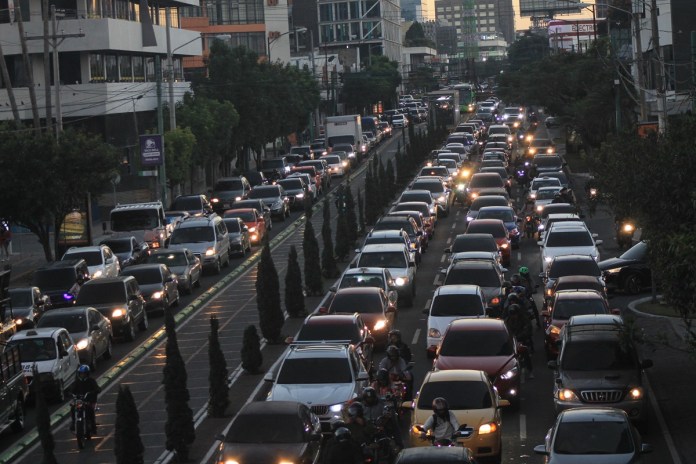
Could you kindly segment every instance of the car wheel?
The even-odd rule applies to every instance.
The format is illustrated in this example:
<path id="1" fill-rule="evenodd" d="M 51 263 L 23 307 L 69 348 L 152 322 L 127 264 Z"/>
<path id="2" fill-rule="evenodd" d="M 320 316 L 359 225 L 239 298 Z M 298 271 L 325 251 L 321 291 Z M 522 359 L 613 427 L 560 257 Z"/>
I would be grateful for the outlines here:
<path id="1" fill-rule="evenodd" d="M 146 331 L 149 327 L 149 322 L 147 313 L 144 309 L 143 312 L 143 318 L 141 322 L 139 324 L 139 329 L 142 331 Z"/>
<path id="2" fill-rule="evenodd" d="M 127 341 L 133 341 L 135 338 L 135 324 L 133 320 L 131 318 L 131 320 L 128 327 L 126 332 L 125 332 L 124 336 Z"/>
<path id="3" fill-rule="evenodd" d="M 188 295 L 192 294 L 194 283 L 192 282 L 191 281 L 189 277 L 189 284 L 184 288 L 182 290 L 184 294 Z"/>
<path id="4" fill-rule="evenodd" d="M 226 268 L 228 268 L 230 265 L 230 257 L 228 252 L 227 257 L 225 261 L 224 266 Z"/>
<path id="5" fill-rule="evenodd" d="M 25 426 L 24 413 L 24 405 L 22 401 L 18 398 L 15 402 L 14 415 L 14 420 L 11 426 L 12 431 L 16 433 L 23 431 Z"/>
<path id="6" fill-rule="evenodd" d="M 113 355 L 112 348 L 112 340 L 110 336 L 107 341 L 107 346 L 103 354 L 103 359 L 107 360 L 111 359 Z"/>
<path id="7" fill-rule="evenodd" d="M 640 279 L 639 275 L 634 273 L 629 275 L 625 278 L 623 287 L 626 293 L 633 295 L 640 293 L 642 288 Z"/>

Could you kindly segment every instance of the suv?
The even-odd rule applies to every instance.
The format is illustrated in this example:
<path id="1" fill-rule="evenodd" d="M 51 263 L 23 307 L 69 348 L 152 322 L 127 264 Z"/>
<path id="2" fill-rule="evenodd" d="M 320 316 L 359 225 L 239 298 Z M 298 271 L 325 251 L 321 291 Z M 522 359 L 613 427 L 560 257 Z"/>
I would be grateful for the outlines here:
<path id="1" fill-rule="evenodd" d="M 211 201 L 213 208 L 218 214 L 226 209 L 231 208 L 234 203 L 245 198 L 252 188 L 248 180 L 244 177 L 229 177 L 219 179 L 214 186 L 211 196 Z"/>
<path id="2" fill-rule="evenodd" d="M 405 301 L 405 305 L 409 307 L 413 305 L 416 292 L 415 280 L 416 274 L 415 262 L 410 257 L 410 252 L 403 244 L 379 244 L 375 245 L 365 245 L 357 256 L 351 267 L 380 267 L 387 268 L 394 279 L 396 286 L 399 299 Z"/>
<path id="3" fill-rule="evenodd" d="M 72 247 L 66 251 L 61 260 L 70 260 L 83 259 L 86 261 L 91 278 L 112 277 L 119 275 L 121 268 L 118 259 L 107 245 L 99 245 L 97 246 Z"/>
<path id="4" fill-rule="evenodd" d="M 282 186 L 273 184 L 275 185 L 256 186 L 249 194 L 249 199 L 261 199 L 270 210 L 271 215 L 276 217 L 281 221 L 285 221 L 286 217 L 290 217 L 290 208 L 288 195 Z"/>
<path id="5" fill-rule="evenodd" d="M 181 195 L 176 197 L 171 206 L 170 211 L 185 211 L 191 215 L 200 214 L 209 214 L 213 212 L 213 208 L 205 195 L 199 194 L 192 195 Z"/>
<path id="6" fill-rule="evenodd" d="M 149 324 L 145 307 L 145 302 L 136 279 L 131 276 L 116 277 L 93 280 L 84 284 L 76 300 L 76 304 L 80 306 L 92 306 L 111 321 L 114 335 L 123 335 L 127 341 L 132 341 L 135 337 L 135 330 L 136 324 L 142 332 L 148 329 Z"/>
<path id="7" fill-rule="evenodd" d="M 487 317 L 486 297 L 478 285 L 463 285 L 450 285 L 437 288 L 431 300 L 430 306 L 427 310 L 428 316 L 427 322 L 426 349 L 429 358 L 434 358 L 438 347 L 449 324 L 455 319 L 467 317 Z"/>
<path id="8" fill-rule="evenodd" d="M 278 157 L 280 158 L 265 159 L 261 161 L 261 171 L 265 176 L 267 178 L 271 180 L 276 180 L 285 178 L 290 172 L 291 168 L 286 159 L 282 157 Z"/>
<path id="9" fill-rule="evenodd" d="M 309 405 L 313 413 L 319 417 L 322 423 L 322 431 L 329 432 L 329 420 L 340 414 L 346 404 L 361 394 L 363 390 L 369 383 L 369 374 L 353 344 L 333 343 L 307 343 L 305 344 L 291 344 L 280 361 L 278 370 L 267 375 L 264 380 L 274 382 L 266 400 L 273 401 L 298 401 Z"/>
<path id="10" fill-rule="evenodd" d="M 548 367 L 554 370 L 555 378 L 553 395 L 556 412 L 577 407 L 588 407 L 607 406 L 624 410 L 633 421 L 639 419 L 644 412 L 646 392 L 643 386 L 643 370 L 652 366 L 652 361 L 648 359 L 640 361 L 628 329 L 620 316 L 603 314 L 572 316 L 561 332 L 561 346 L 558 361 L 548 361 Z"/>
<path id="11" fill-rule="evenodd" d="M 32 285 L 40 288 L 50 299 L 51 307 L 54 308 L 72 306 L 77 295 L 70 292 L 77 281 L 82 279 L 89 280 L 90 274 L 86 261 L 82 259 L 55 261 L 35 271 L 32 277 Z"/>
<path id="12" fill-rule="evenodd" d="M 184 219 L 173 232 L 168 245 L 172 249 L 189 249 L 200 259 L 203 266 L 216 274 L 220 273 L 221 267 L 230 265 L 230 255 L 229 251 L 230 245 L 227 228 L 221 218 L 216 213 L 209 216 L 195 216 Z"/>

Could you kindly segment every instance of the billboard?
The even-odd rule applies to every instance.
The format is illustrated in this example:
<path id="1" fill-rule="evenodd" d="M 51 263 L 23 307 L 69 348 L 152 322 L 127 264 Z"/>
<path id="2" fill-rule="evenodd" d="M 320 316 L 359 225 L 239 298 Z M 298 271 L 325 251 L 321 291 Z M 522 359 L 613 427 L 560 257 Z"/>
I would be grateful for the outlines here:
<path id="1" fill-rule="evenodd" d="M 141 166 L 159 166 L 163 164 L 163 139 L 161 135 L 157 134 L 150 134 L 148 135 L 140 135 L 141 161 Z"/>
<path id="2" fill-rule="evenodd" d="M 579 13 L 582 7 L 588 4 L 586 3 L 561 0 L 520 0 L 520 16 L 539 17 L 552 17 L 557 14 L 566 14 Z"/>

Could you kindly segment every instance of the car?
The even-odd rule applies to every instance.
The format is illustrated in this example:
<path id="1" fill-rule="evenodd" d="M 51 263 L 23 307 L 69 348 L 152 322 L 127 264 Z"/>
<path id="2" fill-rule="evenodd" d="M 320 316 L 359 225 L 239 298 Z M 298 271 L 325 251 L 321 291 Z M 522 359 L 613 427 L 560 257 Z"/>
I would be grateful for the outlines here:
<path id="1" fill-rule="evenodd" d="M 551 154 L 538 154 L 533 157 L 531 169 L 535 176 L 543 175 L 547 172 L 555 172 L 562 171 L 566 165 L 565 161 L 559 155 Z"/>
<path id="2" fill-rule="evenodd" d="M 226 463 L 296 463 L 318 463 L 322 433 L 320 421 L 307 405 L 293 401 L 254 401 L 244 405 L 231 422 L 226 434 L 217 438 L 221 441 L 215 462 Z M 259 433 L 263 434 L 260 441 Z"/>
<path id="3" fill-rule="evenodd" d="M 436 165 L 432 167 L 444 167 L 447 173 L 449 178 L 445 180 L 449 181 L 449 187 L 453 189 L 455 181 L 458 179 L 460 164 L 456 160 L 443 158 L 436 161 Z M 420 175 L 438 175 L 442 176 L 443 171 L 439 169 L 439 175 L 437 171 L 433 174 L 430 174 L 426 172 L 421 171 Z"/>
<path id="4" fill-rule="evenodd" d="M 290 211 L 289 200 L 283 187 L 278 185 L 266 185 L 264 186 L 258 186 L 252 189 L 248 196 L 249 199 L 262 199 L 271 212 L 271 215 L 277 218 L 281 221 L 285 221 L 286 218 L 290 216 Z"/>
<path id="5" fill-rule="evenodd" d="M 176 275 L 168 268 L 166 264 L 158 263 L 145 264 L 132 266 L 125 270 L 122 275 L 135 277 L 137 281 L 146 304 L 146 310 L 150 312 L 159 311 L 163 312 L 173 306 L 178 306 L 180 300 Z"/>
<path id="6" fill-rule="evenodd" d="M 594 276 L 571 275 L 569 276 L 559 277 L 552 286 L 545 290 L 545 294 L 549 297 L 553 296 L 557 291 L 568 290 L 595 290 L 607 298 L 607 291 L 602 279 L 598 279 Z"/>
<path id="7" fill-rule="evenodd" d="M 481 219 L 477 218 L 468 224 L 465 234 L 473 233 L 478 234 L 491 234 L 496 241 L 501 254 L 502 265 L 509 266 L 511 262 L 511 246 L 510 233 L 501 219 Z"/>
<path id="8" fill-rule="evenodd" d="M 169 210 L 165 212 L 165 220 L 167 232 L 167 236 L 170 236 L 172 232 L 181 221 L 185 218 L 191 216 L 188 212 L 184 211 L 173 211 Z"/>
<path id="9" fill-rule="evenodd" d="M 419 253 L 416 249 L 417 243 L 413 243 L 406 232 L 402 229 L 385 230 L 371 231 L 365 239 L 362 245 L 393 243 L 403 243 L 410 251 L 412 259 L 418 264 L 421 258 Z"/>
<path id="10" fill-rule="evenodd" d="M 41 378 L 41 387 L 47 395 L 53 398 L 58 402 L 64 402 L 67 393 L 77 378 L 77 370 L 80 364 L 77 348 L 67 330 L 61 327 L 49 327 L 47 328 L 34 328 L 14 334 L 7 342 L 7 346 L 18 346 L 25 380 L 29 388 L 29 394 L 32 395 L 34 375 L 35 371 Z"/>
<path id="11" fill-rule="evenodd" d="M 577 206 L 566 203 L 551 203 L 553 204 L 546 205 L 540 213 L 540 219 L 542 222 L 552 214 L 577 214 L 581 219 L 585 216 L 578 214 Z"/>
<path id="12" fill-rule="evenodd" d="M 423 230 L 419 228 L 415 219 L 402 212 L 399 212 L 394 215 L 386 215 L 379 219 L 370 233 L 388 230 L 403 230 L 408 234 L 410 243 L 407 247 L 413 258 L 414 262 L 418 262 L 423 251 L 426 246 L 425 240 L 423 236 Z"/>
<path id="13" fill-rule="evenodd" d="M 405 406 L 412 408 L 411 422 L 410 445 L 414 447 L 431 446 L 430 442 L 420 438 L 419 428 L 433 415 L 433 399 L 444 398 L 448 403 L 449 411 L 455 415 L 457 422 L 463 426 L 456 440 L 457 444 L 471 450 L 477 459 L 490 458 L 498 462 L 502 452 L 502 419 L 501 408 L 510 404 L 507 400 L 501 400 L 485 372 L 475 369 L 453 369 L 427 372 L 414 400 Z"/>
<path id="14" fill-rule="evenodd" d="M 385 137 L 391 137 L 392 135 L 392 128 L 389 122 L 385 121 L 379 123 L 380 130 L 385 134 Z"/>
<path id="15" fill-rule="evenodd" d="M 442 286 L 467 284 L 480 286 L 485 299 L 486 307 L 490 307 L 492 311 L 500 311 L 502 303 L 502 287 L 505 280 L 503 270 L 497 265 L 491 262 L 481 261 L 460 261 L 452 264 L 446 269 L 441 271 L 445 276 Z"/>
<path id="16" fill-rule="evenodd" d="M 63 261 L 68 261 L 84 259 L 88 267 L 90 278 L 113 277 L 118 276 L 121 270 L 118 258 L 117 258 L 109 247 L 105 245 L 100 245 L 96 246 L 72 247 L 67 250 L 61 259 Z"/>
<path id="17" fill-rule="evenodd" d="M 230 263 L 230 255 L 229 251 L 230 245 L 228 231 L 221 218 L 216 213 L 208 216 L 193 216 L 185 219 L 173 232 L 167 246 L 168 249 L 187 249 L 193 252 L 200 260 L 204 269 L 216 274 L 220 273 L 223 266 L 228 267 Z"/>
<path id="18" fill-rule="evenodd" d="M 350 268 L 346 269 L 337 283 L 328 289 L 330 293 L 335 293 L 340 289 L 359 287 L 376 287 L 381 289 L 385 292 L 392 303 L 396 304 L 395 297 L 396 284 L 393 279 L 390 272 L 387 268 L 377 267 L 360 267 L 356 268 Z"/>
<path id="19" fill-rule="evenodd" d="M 11 314 L 18 330 L 33 328 L 44 313 L 51 309 L 51 301 L 49 296 L 42 293 L 39 287 L 33 286 L 23 287 L 10 288 L 8 295 L 10 300 Z"/>
<path id="20" fill-rule="evenodd" d="M 247 200 L 242 200 L 235 203 L 235 209 L 239 209 L 252 208 L 256 210 L 259 215 L 263 218 L 267 231 L 271 231 L 273 226 L 272 222 L 271 211 L 261 199 L 245 199 Z M 225 216 L 223 213 L 223 219 Z"/>
<path id="21" fill-rule="evenodd" d="M 215 212 L 219 214 L 223 211 L 232 207 L 235 202 L 246 198 L 252 187 L 248 180 L 243 176 L 237 176 L 233 177 L 226 177 L 218 179 L 213 188 L 210 201 Z"/>
<path id="22" fill-rule="evenodd" d="M 573 316 L 589 314 L 615 314 L 619 311 L 610 309 L 606 297 L 601 293 L 595 290 L 560 290 L 554 294 L 545 310 L 541 314 L 544 322 L 545 334 L 545 352 L 548 360 L 556 359 L 558 352 L 558 348 L 557 344 L 562 329 L 568 320 Z"/>
<path id="23" fill-rule="evenodd" d="M 409 187 L 409 189 L 418 190 L 425 190 L 429 191 L 438 209 L 438 215 L 445 217 L 449 215 L 451 200 L 452 196 L 452 192 L 445 184 L 445 180 L 440 177 L 427 176 L 416 177 L 414 182 Z"/>
<path id="24" fill-rule="evenodd" d="M 557 255 L 549 263 L 545 272 L 538 276 L 544 281 L 544 295 L 547 299 L 553 297 L 553 289 L 556 281 L 560 278 L 568 276 L 588 276 L 594 278 L 597 282 L 598 286 L 604 287 L 604 282 L 602 278 L 602 273 L 595 259 L 588 255 L 574 254 L 569 254 L 565 255 Z"/>
<path id="25" fill-rule="evenodd" d="M 533 178 L 530 184 L 529 190 L 527 194 L 527 201 L 532 202 L 536 200 L 536 193 L 539 188 L 552 186 L 561 187 L 561 181 L 557 178 L 550 177 L 544 176 Z"/>
<path id="26" fill-rule="evenodd" d="M 86 261 L 83 259 L 56 261 L 38 269 L 32 275 L 31 285 L 40 288 L 49 297 L 51 305 L 54 308 L 73 306 L 77 295 L 75 284 L 79 282 L 89 280 L 90 274 Z"/>
<path id="27" fill-rule="evenodd" d="M 518 360 L 519 356 L 517 342 L 503 321 L 499 319 L 483 318 L 465 318 L 452 321 L 445 332 L 441 343 L 437 351 L 433 366 L 433 370 L 468 369 L 482 370 L 491 378 L 496 389 L 501 397 L 509 400 L 513 407 L 518 408 L 521 380 L 521 366 Z"/>
<path id="28" fill-rule="evenodd" d="M 340 414 L 346 404 L 362 393 L 369 381 L 369 374 L 354 346 L 348 343 L 305 343 L 301 344 L 290 344 L 278 362 L 278 368 L 265 376 L 264 381 L 273 382 L 266 400 L 271 401 L 297 401 L 309 405 L 313 413 L 320 418 L 323 432 L 330 432 L 330 420 L 335 416 Z"/>
<path id="29" fill-rule="evenodd" d="M 301 146 L 294 146 L 290 148 L 290 155 L 300 155 L 303 160 L 312 159 L 313 155 L 310 145 L 303 145 Z"/>
<path id="30" fill-rule="evenodd" d="M 202 273 L 202 265 L 200 259 L 195 256 L 193 252 L 187 249 L 172 250 L 170 249 L 159 249 L 150 254 L 146 262 L 153 264 L 165 264 L 176 277 L 180 292 L 187 294 L 191 294 L 194 287 L 200 287 L 200 280 Z"/>
<path id="31" fill-rule="evenodd" d="M 487 313 L 486 297 L 478 285 L 457 284 L 438 287 L 431 300 L 430 306 L 427 310 L 428 317 L 427 321 L 426 352 L 430 359 L 434 357 L 443 335 L 449 323 L 455 319 L 465 317 L 485 317 Z"/>
<path id="32" fill-rule="evenodd" d="M 261 162 L 260 170 L 266 178 L 272 181 L 285 178 L 291 171 L 291 167 L 283 157 L 276 157 L 278 158 L 262 159 Z"/>
<path id="33" fill-rule="evenodd" d="M 266 222 L 261 214 L 253 208 L 237 208 L 226 210 L 223 217 L 223 221 L 230 219 L 240 219 L 248 229 L 250 244 L 258 245 L 262 243 L 264 238 L 268 232 L 266 230 Z"/>
<path id="34" fill-rule="evenodd" d="M 202 214 L 209 214 L 213 212 L 213 208 L 206 195 L 200 194 L 194 194 L 190 195 L 180 195 L 175 198 L 171 205 L 170 211 L 185 211 L 191 215 Z"/>
<path id="35" fill-rule="evenodd" d="M 595 235 L 590 232 L 585 225 L 573 225 L 562 227 L 558 227 L 561 223 L 555 223 L 549 230 L 545 232 L 543 240 L 536 242 L 541 248 L 541 271 L 545 272 L 549 264 L 555 256 L 569 254 L 588 255 L 592 257 L 595 261 L 599 261 L 599 250 L 596 248 L 602 244 L 602 240 L 595 240 Z"/>
<path id="36" fill-rule="evenodd" d="M 36 328 L 61 327 L 67 330 L 77 350 L 80 362 L 89 366 L 91 370 L 96 370 L 97 359 L 109 360 L 112 356 L 112 347 L 113 335 L 111 322 L 93 307 L 77 306 L 47 313 L 39 322 Z"/>
<path id="37" fill-rule="evenodd" d="M 276 181 L 276 185 L 283 187 L 289 201 L 289 208 L 292 209 L 300 210 L 304 209 L 305 198 L 309 193 L 309 189 L 304 180 L 298 177 L 287 178 Z"/>
<path id="38" fill-rule="evenodd" d="M 316 159 L 314 160 L 307 160 L 302 162 L 297 165 L 299 167 L 311 166 L 315 168 L 317 172 L 321 175 L 322 188 L 328 190 L 331 186 L 331 178 L 328 163 L 324 160 Z"/>
<path id="39" fill-rule="evenodd" d="M 428 234 L 428 238 L 432 238 L 437 217 L 436 213 L 431 213 L 431 208 L 428 203 L 425 202 L 409 201 L 400 202 L 393 206 L 391 212 L 412 211 L 418 211 L 423 216 L 423 224 L 425 232 Z"/>
<path id="40" fill-rule="evenodd" d="M 262 172 L 258 171 L 247 171 L 249 172 L 243 173 L 243 177 L 247 179 L 250 184 L 252 188 L 261 185 L 268 185 L 270 182 Z"/>
<path id="41" fill-rule="evenodd" d="M 510 177 L 506 168 L 499 166 L 490 166 L 486 167 L 480 167 L 479 172 L 485 173 L 489 173 L 491 172 L 496 173 L 501 176 L 505 183 L 507 187 L 511 187 L 512 183 Z"/>
<path id="42" fill-rule="evenodd" d="M 560 194 L 562 187 L 560 186 L 544 186 L 537 189 L 535 194 L 533 210 L 537 212 L 543 211 L 544 207 L 552 203 Z"/>
<path id="43" fill-rule="evenodd" d="M 545 231 L 546 230 L 551 227 L 552 224 L 556 222 L 568 222 L 573 221 L 578 222 L 582 221 L 579 215 L 572 213 L 552 213 L 542 220 L 538 227 L 539 239 L 541 240 Z M 545 205 L 542 210 L 551 205 Z"/>
<path id="44" fill-rule="evenodd" d="M 534 138 L 530 143 L 525 151 L 525 156 L 528 158 L 532 158 L 539 154 L 548 155 L 552 155 L 556 152 L 555 145 L 552 140 L 547 139 L 543 138 Z"/>
<path id="45" fill-rule="evenodd" d="M 142 331 L 147 331 L 149 323 L 145 306 L 145 300 L 140 290 L 138 283 L 133 276 L 118 276 L 92 280 L 85 283 L 77 296 L 76 305 L 93 307 L 110 320 L 114 335 L 121 335 L 128 341 L 133 341 L 135 337 L 136 326 Z"/>
<path id="46" fill-rule="evenodd" d="M 143 263 L 150 250 L 149 246 L 146 241 L 139 243 L 133 235 L 129 237 L 112 238 L 101 240 L 100 245 L 108 246 L 118 259 L 121 269 L 131 265 Z"/>
<path id="47" fill-rule="evenodd" d="M 394 128 L 404 128 L 408 126 L 408 121 L 404 115 L 402 114 L 394 114 L 391 118 L 391 123 Z"/>
<path id="48" fill-rule="evenodd" d="M 346 153 L 346 158 L 352 162 L 356 162 L 356 150 L 353 144 L 347 143 L 336 143 L 333 147 L 331 153 L 339 152 L 341 151 Z"/>
<path id="49" fill-rule="evenodd" d="M 602 272 L 608 289 L 613 290 L 620 290 L 630 294 L 637 294 L 645 288 L 651 287 L 651 272 L 650 265 L 648 261 L 648 242 L 643 240 L 637 243 L 628 250 L 618 257 L 600 261 L 598 265 Z"/>
<path id="50" fill-rule="evenodd" d="M 297 165 L 292 168 L 292 172 L 289 176 L 290 178 L 294 174 L 304 174 L 309 175 L 310 179 L 309 185 L 313 188 L 315 198 L 320 195 L 324 192 L 324 183 L 322 174 L 313 166 L 301 166 Z"/>
<path id="51" fill-rule="evenodd" d="M 470 205 L 479 195 L 479 190 L 486 188 L 504 188 L 505 184 L 499 175 L 495 173 L 476 173 L 471 177 L 471 181 L 466 188 L 467 196 L 467 204 Z"/>
<path id="52" fill-rule="evenodd" d="M 510 207 L 509 200 L 505 196 L 495 195 L 488 195 L 486 196 L 480 196 L 473 200 L 470 205 L 466 214 L 466 223 L 470 222 L 477 218 L 481 208 L 490 206 L 491 207 Z"/>
<path id="53" fill-rule="evenodd" d="M 456 446 L 454 447 L 427 447 L 409 448 L 401 450 L 393 464 L 477 464 L 473 454 L 468 448 Z"/>
<path id="54" fill-rule="evenodd" d="M 488 206 L 480 208 L 477 216 L 477 220 L 488 219 L 497 219 L 501 220 L 507 229 L 511 245 L 513 249 L 519 248 L 521 233 L 518 225 L 520 220 L 516 215 L 514 209 L 508 206 Z M 486 197 L 479 197 L 485 199 Z"/>
<path id="55" fill-rule="evenodd" d="M 307 173 L 295 171 L 288 175 L 286 179 L 292 179 L 297 178 L 301 179 L 304 183 L 306 187 L 306 195 L 310 195 L 309 196 L 312 202 L 316 201 L 318 195 L 316 186 L 312 180 L 311 175 Z"/>
<path id="56" fill-rule="evenodd" d="M 489 168 L 498 168 L 506 170 L 506 162 L 496 159 L 492 159 L 488 158 L 490 159 L 482 160 L 479 164 L 479 173 L 488 173 L 491 171 L 482 171 L 482 169 Z M 502 177 L 498 172 L 494 172 L 499 175 L 503 181 L 504 186 L 508 176 Z"/>
<path id="57" fill-rule="evenodd" d="M 420 173 L 419 171 L 418 177 L 423 176 L 432 176 L 442 178 L 445 182 L 449 188 L 451 188 L 452 176 L 452 172 L 446 166 L 440 165 L 433 166 L 426 166 L 422 167 Z M 449 162 L 454 163 L 454 160 L 442 160 L 442 162 Z M 458 168 L 454 167 L 455 171 Z"/>
<path id="58" fill-rule="evenodd" d="M 545 120 L 545 124 L 547 128 L 551 128 L 558 127 L 560 126 L 560 122 L 557 117 L 552 116 L 548 116 Z"/>
<path id="59" fill-rule="evenodd" d="M 595 407 L 583 409 L 568 409 L 559 414 L 553 426 L 546 434 L 545 443 L 534 447 L 534 453 L 545 456 L 546 464 L 566 464 L 582 462 L 599 462 L 610 464 L 630 464 L 643 462 L 640 455 L 652 452 L 652 447 L 648 444 L 642 442 L 640 434 L 623 411 L 609 407 Z"/>
<path id="60" fill-rule="evenodd" d="M 245 257 L 248 252 L 251 252 L 251 240 L 249 228 L 241 218 L 235 217 L 230 218 L 223 218 L 223 222 L 227 228 L 230 244 L 230 255 L 235 254 Z"/>
<path id="61" fill-rule="evenodd" d="M 561 186 L 566 188 L 570 188 L 571 187 L 569 178 L 568 177 L 565 172 L 561 171 L 556 171 L 558 172 L 545 172 L 544 175 L 546 177 L 553 178 L 557 178 L 561 182 Z"/>
<path id="62" fill-rule="evenodd" d="M 377 287 L 355 287 L 351 288 L 338 289 L 325 312 L 326 314 L 359 313 L 370 329 L 376 345 L 381 348 L 386 348 L 388 341 L 388 334 L 394 326 L 396 315 L 396 307 L 382 289 Z"/>
<path id="63" fill-rule="evenodd" d="M 423 253 L 428 249 L 429 238 L 426 227 L 427 227 L 426 221 L 422 211 L 401 209 L 397 211 L 393 209 L 382 218 L 386 220 L 393 218 L 400 218 L 413 219 L 415 222 L 417 227 L 415 240 L 420 242 L 420 248 Z M 417 245 L 411 245 L 412 249 L 416 249 Z"/>
<path id="64" fill-rule="evenodd" d="M 500 268 L 501 272 L 507 272 L 507 269 L 502 266 L 499 252 L 477 251 L 465 251 L 463 252 L 453 253 L 450 258 L 450 262 L 451 264 L 459 262 L 472 261 L 481 261 L 493 263 Z"/>
<path id="65" fill-rule="evenodd" d="M 424 202 L 428 204 L 429 209 L 431 216 L 437 216 L 439 209 L 437 206 L 436 201 L 428 190 L 420 189 L 412 189 L 403 191 L 396 203 L 396 204 L 418 202 Z"/>
<path id="66" fill-rule="evenodd" d="M 477 234 L 471 233 L 469 234 L 460 234 L 455 237 L 451 245 L 443 250 L 444 252 L 450 255 L 450 265 L 452 262 L 453 256 L 458 253 L 472 251 L 478 251 L 494 253 L 500 256 L 500 251 L 497 243 L 494 237 L 490 233 L 482 234 Z"/>
<path id="67" fill-rule="evenodd" d="M 574 316 L 565 324 L 560 336 L 561 347 L 558 359 L 548 361 L 547 366 L 554 371 L 553 402 L 557 413 L 570 408 L 608 406 L 624 410 L 631 420 L 639 420 L 644 414 L 647 407 L 646 391 L 643 383 L 644 369 L 652 367 L 652 361 L 648 359 L 640 360 L 629 329 L 624 323 L 621 317 L 616 315 L 598 314 Z"/>
<path id="68" fill-rule="evenodd" d="M 399 299 L 402 302 L 408 307 L 412 306 L 416 293 L 416 287 L 415 283 L 416 273 L 415 263 L 410 257 L 410 252 L 405 246 L 398 244 L 380 244 L 378 245 L 368 245 L 363 247 L 356 257 L 351 267 L 378 267 L 387 268 L 394 279 Z"/>
<path id="69" fill-rule="evenodd" d="M 346 160 L 342 160 L 340 156 L 333 154 L 329 154 L 321 157 L 320 160 L 324 160 L 328 164 L 329 174 L 335 177 L 341 177 L 345 175 L 346 171 L 349 166 L 349 162 Z"/>

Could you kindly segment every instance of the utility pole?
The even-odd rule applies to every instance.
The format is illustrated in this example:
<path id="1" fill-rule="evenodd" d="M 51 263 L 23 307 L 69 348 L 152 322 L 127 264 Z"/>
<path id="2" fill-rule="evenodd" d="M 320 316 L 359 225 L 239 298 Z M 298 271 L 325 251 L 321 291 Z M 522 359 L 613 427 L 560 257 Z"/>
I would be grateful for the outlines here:
<path id="1" fill-rule="evenodd" d="M 167 61 L 168 73 L 167 78 L 168 82 L 169 102 L 169 117 L 170 131 L 176 130 L 175 100 L 174 91 L 174 70 L 170 36 L 171 22 L 170 14 L 171 12 L 170 7 L 166 7 L 166 35 L 167 57 Z"/>
<path id="2" fill-rule="evenodd" d="M 664 67 L 662 51 L 660 47 L 657 0 L 651 0 L 651 18 L 652 40 L 654 59 L 658 68 L 656 75 L 656 90 L 658 117 L 658 129 L 660 133 L 664 133 L 667 128 L 667 118 L 665 76 L 665 71 Z"/>
<path id="3" fill-rule="evenodd" d="M 640 122 L 647 121 L 644 77 L 643 72 L 643 56 L 641 30 L 641 14 L 638 8 L 638 4 L 634 2 L 634 12 L 632 13 L 633 17 L 635 34 L 635 48 L 634 59 L 636 63 L 637 70 L 636 81 L 638 86 L 639 94 Z"/>
<path id="4" fill-rule="evenodd" d="M 312 78 L 314 82 L 316 82 L 315 63 L 314 47 L 313 30 L 309 29 L 310 37 L 310 44 L 311 52 L 310 59 L 312 70 Z M 319 137 L 320 115 L 318 106 L 314 111 L 314 124 L 312 136 L 312 141 Z"/>
<path id="5" fill-rule="evenodd" d="M 41 132 L 40 118 L 37 105 L 34 81 L 33 80 L 33 73 L 26 42 L 27 40 L 24 29 L 23 21 L 20 8 L 16 6 L 15 13 L 18 24 L 18 28 L 21 45 L 24 64 L 28 88 L 32 110 L 34 125 L 34 129 L 37 133 Z"/>
<path id="6" fill-rule="evenodd" d="M 692 68 L 692 94 L 691 98 L 692 102 L 692 113 L 696 114 L 696 31 L 691 31 L 690 38 L 691 46 Z"/>
<path id="7" fill-rule="evenodd" d="M 45 114 L 46 126 L 49 127 L 52 123 L 52 113 L 50 72 L 47 71 L 50 69 L 49 36 L 49 4 L 48 0 L 42 0 L 43 41 L 44 86 L 45 98 Z"/>

